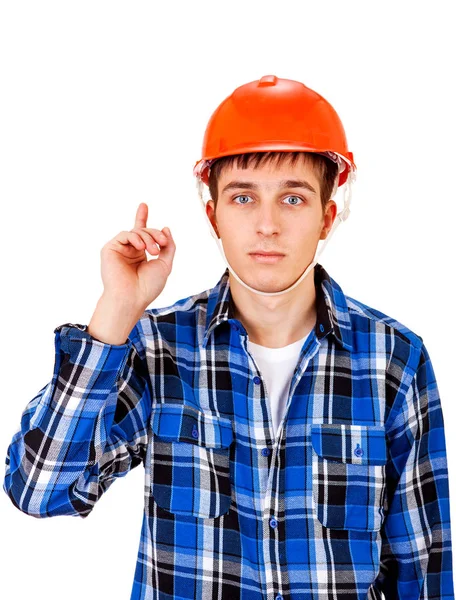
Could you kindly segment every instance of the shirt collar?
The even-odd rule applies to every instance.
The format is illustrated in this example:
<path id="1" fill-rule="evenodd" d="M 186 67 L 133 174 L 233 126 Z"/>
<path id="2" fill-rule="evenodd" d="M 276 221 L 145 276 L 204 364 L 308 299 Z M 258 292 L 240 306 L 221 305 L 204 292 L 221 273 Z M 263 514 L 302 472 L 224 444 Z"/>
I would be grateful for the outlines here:
<path id="1" fill-rule="evenodd" d="M 326 271 L 321 264 L 316 263 L 314 270 L 314 278 L 316 289 L 317 319 L 315 328 L 316 336 L 320 339 L 328 335 L 332 335 L 342 347 L 348 350 L 353 350 L 353 337 L 351 320 L 347 305 L 346 297 L 339 285 Z M 206 347 L 210 335 L 220 324 L 234 318 L 234 309 L 229 282 L 229 270 L 227 267 L 217 283 L 209 292 L 207 307 L 206 326 L 203 341 L 203 347 Z"/>

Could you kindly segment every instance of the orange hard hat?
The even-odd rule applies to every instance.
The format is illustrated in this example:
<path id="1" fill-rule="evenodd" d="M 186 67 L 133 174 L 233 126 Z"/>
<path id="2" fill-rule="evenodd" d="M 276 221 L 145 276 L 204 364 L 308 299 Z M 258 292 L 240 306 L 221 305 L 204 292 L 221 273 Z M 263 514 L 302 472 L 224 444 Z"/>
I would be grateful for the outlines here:
<path id="1" fill-rule="evenodd" d="M 355 173 L 356 169 L 352 152 L 348 151 L 346 136 L 341 120 L 330 103 L 318 93 L 297 81 L 277 77 L 273 75 L 265 75 L 260 79 L 242 85 L 234 90 L 218 107 L 213 113 L 206 128 L 202 149 L 202 158 L 196 162 L 193 171 L 194 175 L 207 185 L 211 165 L 219 158 L 231 155 L 254 152 L 281 151 L 306 151 L 326 155 L 339 165 L 339 176 L 338 187 L 345 183 L 349 172 Z"/>

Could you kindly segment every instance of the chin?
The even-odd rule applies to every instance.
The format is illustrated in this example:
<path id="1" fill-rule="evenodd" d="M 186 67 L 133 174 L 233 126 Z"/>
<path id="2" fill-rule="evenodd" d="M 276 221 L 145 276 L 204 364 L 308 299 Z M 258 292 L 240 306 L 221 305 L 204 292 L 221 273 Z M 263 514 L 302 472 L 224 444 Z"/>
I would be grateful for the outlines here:
<path id="1" fill-rule="evenodd" d="M 260 291 L 269 292 L 273 292 L 280 291 L 290 286 L 292 281 L 296 281 L 298 277 L 293 277 L 293 274 L 288 274 L 275 265 L 259 264 L 237 271 L 235 268 L 236 274 L 248 285 Z"/>

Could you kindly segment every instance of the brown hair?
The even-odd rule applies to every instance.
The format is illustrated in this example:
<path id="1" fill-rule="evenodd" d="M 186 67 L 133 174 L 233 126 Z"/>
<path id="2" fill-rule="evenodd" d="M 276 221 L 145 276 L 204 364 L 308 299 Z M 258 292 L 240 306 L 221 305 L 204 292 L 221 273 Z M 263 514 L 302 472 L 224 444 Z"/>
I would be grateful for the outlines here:
<path id="1" fill-rule="evenodd" d="M 300 155 L 304 155 L 304 159 L 311 164 L 320 181 L 320 194 L 323 213 L 331 195 L 338 173 L 338 165 L 328 157 L 313 152 L 297 151 L 286 152 L 282 151 L 271 151 L 267 152 L 256 152 L 231 155 L 217 159 L 211 167 L 209 178 L 209 190 L 211 198 L 214 202 L 214 210 L 216 209 L 218 198 L 218 182 L 223 168 L 232 166 L 236 162 L 236 166 L 244 169 L 253 166 L 254 169 L 263 164 L 269 164 L 275 160 L 277 166 L 281 165 L 287 159 L 291 160 L 291 164 L 293 167 Z"/>

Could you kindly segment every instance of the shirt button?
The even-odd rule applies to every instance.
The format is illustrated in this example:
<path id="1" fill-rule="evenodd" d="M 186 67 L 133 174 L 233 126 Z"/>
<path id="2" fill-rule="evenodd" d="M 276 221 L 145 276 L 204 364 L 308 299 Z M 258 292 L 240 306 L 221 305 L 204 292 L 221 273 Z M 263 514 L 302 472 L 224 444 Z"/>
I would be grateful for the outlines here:
<path id="1" fill-rule="evenodd" d="M 278 524 L 276 519 L 275 518 L 271 518 L 270 521 L 270 526 L 273 528 L 277 527 L 277 523 Z"/>
<path id="2" fill-rule="evenodd" d="M 195 428 L 193 428 L 192 431 L 192 435 L 194 438 L 198 438 L 198 430 Z"/>
<path id="3" fill-rule="evenodd" d="M 255 384 L 259 384 L 261 382 L 261 378 L 257 376 L 255 376 L 253 380 Z"/>
<path id="4" fill-rule="evenodd" d="M 363 449 L 360 446 L 358 442 L 356 449 L 355 447 L 354 454 L 357 456 L 362 456 L 364 453 Z"/>
<path id="5" fill-rule="evenodd" d="M 269 448 L 263 448 L 261 452 L 263 456 L 268 456 L 270 453 L 271 452 Z"/>
<path id="6" fill-rule="evenodd" d="M 279 595 L 276 595 L 275 600 L 283 600 L 283 596 L 281 594 L 277 594 Z"/>

